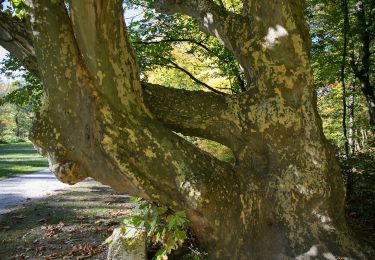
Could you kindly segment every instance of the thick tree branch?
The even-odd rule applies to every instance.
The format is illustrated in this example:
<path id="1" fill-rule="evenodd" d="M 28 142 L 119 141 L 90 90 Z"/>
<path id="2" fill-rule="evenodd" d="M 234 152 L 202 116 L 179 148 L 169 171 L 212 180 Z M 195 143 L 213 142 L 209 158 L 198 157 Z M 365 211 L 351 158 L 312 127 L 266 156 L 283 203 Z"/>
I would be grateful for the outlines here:
<path id="1" fill-rule="evenodd" d="M 73 83 L 77 80 L 77 76 L 74 72 L 80 64 L 80 57 L 68 14 L 63 1 L 36 0 L 32 2 L 31 11 L 31 26 L 33 41 L 35 48 L 40 76 L 43 82 L 46 93 L 54 98 L 59 92 L 59 98 L 63 98 L 63 96 L 71 90 L 73 94 L 78 92 Z M 65 85 L 64 89 L 57 87 L 60 85 Z"/>
<path id="2" fill-rule="evenodd" d="M 188 0 L 184 1 L 174 0 L 155 0 L 155 8 L 159 11 L 165 13 L 182 13 L 190 16 L 196 19 L 202 29 L 208 33 L 214 36 L 227 48 L 232 51 L 235 51 L 236 40 L 243 38 L 245 30 L 239 30 L 239 28 L 247 28 L 247 23 L 244 22 L 244 18 L 240 15 L 229 12 L 222 6 L 216 4 L 211 0 Z"/>
<path id="3" fill-rule="evenodd" d="M 10 15 L 0 11 L 0 45 L 10 52 L 15 57 L 22 62 L 23 66 L 36 76 L 38 76 L 39 71 L 38 70 L 35 53 L 32 42 L 31 35 L 29 35 L 29 31 L 27 30 L 26 23 L 24 19 L 21 20 L 15 17 L 11 17 Z"/>
<path id="4" fill-rule="evenodd" d="M 139 81 L 139 73 L 134 52 L 129 41 L 123 16 L 123 10 L 119 0 L 108 0 L 90 1 L 80 0 L 78 1 L 72 1 L 70 7 L 72 21 L 79 48 L 86 66 L 98 90 L 120 110 L 123 105 L 131 103 L 135 111 L 140 108 L 141 100 L 141 87 Z"/>
<path id="5" fill-rule="evenodd" d="M 37 59 L 38 74 L 43 84 L 46 96 L 43 106 L 31 132 L 30 136 L 34 143 L 43 148 L 48 155 L 51 168 L 58 170 L 67 169 L 61 165 L 68 164 L 70 169 L 77 169 L 75 164 L 68 163 L 73 158 L 68 155 L 67 150 L 75 151 L 73 143 L 77 142 L 69 136 L 63 135 L 60 133 L 68 133 L 73 128 L 77 129 L 76 135 L 79 136 L 85 129 L 79 129 L 80 123 L 88 122 L 86 118 L 76 111 L 83 111 L 82 92 L 78 86 L 83 74 L 83 69 L 80 62 L 80 57 L 70 22 L 70 20 L 63 1 L 36 0 L 32 1 L 30 13 L 29 13 L 34 46 Z"/>
<path id="6" fill-rule="evenodd" d="M 197 136 L 216 141 L 225 145 L 233 150 L 237 150 L 240 143 L 240 130 L 237 124 L 238 120 L 238 116 L 233 111 L 233 109 L 236 98 L 232 96 L 224 96 L 202 91 L 190 91 L 179 89 L 169 88 L 154 84 L 146 83 L 141 83 L 144 90 L 144 97 L 146 105 L 159 120 L 174 131 L 191 136 Z"/>

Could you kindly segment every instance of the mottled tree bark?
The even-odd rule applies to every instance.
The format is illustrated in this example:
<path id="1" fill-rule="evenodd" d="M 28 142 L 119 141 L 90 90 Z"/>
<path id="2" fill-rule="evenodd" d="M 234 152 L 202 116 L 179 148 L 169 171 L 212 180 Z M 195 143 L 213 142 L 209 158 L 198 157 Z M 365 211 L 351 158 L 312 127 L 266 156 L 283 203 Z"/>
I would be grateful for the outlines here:
<path id="1" fill-rule="evenodd" d="M 126 32 L 120 0 L 71 0 L 69 15 L 62 1 L 34 0 L 30 15 L 39 77 L 43 80 L 46 96 L 42 110 L 32 130 L 32 141 L 45 150 L 54 173 L 64 182 L 75 183 L 90 176 L 119 190 L 167 205 L 172 208 L 186 210 L 192 228 L 212 259 L 307 259 L 311 257 L 331 259 L 335 257 L 365 258 L 366 252 L 351 238 L 344 219 L 344 191 L 341 173 L 332 151 L 324 137 L 313 91 L 309 55 L 309 36 L 303 17 L 303 4 L 297 0 L 271 1 L 260 0 L 245 2 L 243 13 L 235 14 L 208 0 L 158 0 L 155 5 L 159 10 L 171 13 L 180 12 L 194 17 L 205 31 L 215 36 L 234 54 L 245 71 L 246 76 L 251 85 L 249 90 L 238 95 L 226 96 L 201 91 L 193 92 L 172 89 L 140 82 L 137 63 Z M 174 132 L 211 139 L 228 146 L 236 155 L 236 165 L 231 165 L 214 158 L 178 136 Z"/>

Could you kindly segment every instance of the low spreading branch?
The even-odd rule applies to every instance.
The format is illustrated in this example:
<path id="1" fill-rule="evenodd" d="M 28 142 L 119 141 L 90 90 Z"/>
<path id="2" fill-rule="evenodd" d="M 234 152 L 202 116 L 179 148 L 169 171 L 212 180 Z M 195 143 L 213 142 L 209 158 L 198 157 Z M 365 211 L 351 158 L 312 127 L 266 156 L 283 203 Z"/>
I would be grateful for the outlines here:
<path id="1" fill-rule="evenodd" d="M 224 96 L 213 93 L 201 91 L 190 91 L 179 89 L 169 88 L 154 84 L 146 83 L 142 83 L 144 95 L 145 103 L 148 109 L 164 124 L 174 131 L 190 136 L 196 136 L 216 141 L 225 145 L 235 151 L 240 144 L 240 130 L 236 123 L 238 116 L 234 113 L 232 107 L 237 99 L 233 96 Z"/>

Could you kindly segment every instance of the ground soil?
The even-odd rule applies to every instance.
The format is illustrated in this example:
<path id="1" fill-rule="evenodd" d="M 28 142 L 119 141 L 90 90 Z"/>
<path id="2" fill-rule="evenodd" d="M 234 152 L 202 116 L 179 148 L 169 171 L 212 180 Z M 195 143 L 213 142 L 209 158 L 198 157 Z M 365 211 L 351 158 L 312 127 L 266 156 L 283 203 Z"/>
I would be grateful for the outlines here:
<path id="1" fill-rule="evenodd" d="M 105 259 L 107 251 L 107 245 L 102 245 L 105 240 L 120 223 L 123 219 L 132 214 L 132 206 L 127 195 L 117 193 L 108 187 L 95 183 L 89 185 L 74 187 L 68 191 L 29 203 L 16 210 L 6 214 L 0 222 L 0 260 L 15 259 Z"/>
<path id="2" fill-rule="evenodd" d="M 131 216 L 133 205 L 128 195 L 115 192 L 110 188 L 93 181 L 89 181 L 63 190 L 58 190 L 58 194 L 35 200 L 28 200 L 17 209 L 5 214 L 0 221 L 0 260 L 25 259 L 39 259 L 43 260 L 58 259 L 105 259 L 109 245 L 103 243 L 110 235 L 115 227 L 119 226 L 123 219 Z M 372 211 L 375 201 L 366 195 L 367 201 L 363 198 L 357 198 L 348 204 L 347 217 L 348 222 L 353 229 L 358 238 L 375 247 L 375 219 Z"/>

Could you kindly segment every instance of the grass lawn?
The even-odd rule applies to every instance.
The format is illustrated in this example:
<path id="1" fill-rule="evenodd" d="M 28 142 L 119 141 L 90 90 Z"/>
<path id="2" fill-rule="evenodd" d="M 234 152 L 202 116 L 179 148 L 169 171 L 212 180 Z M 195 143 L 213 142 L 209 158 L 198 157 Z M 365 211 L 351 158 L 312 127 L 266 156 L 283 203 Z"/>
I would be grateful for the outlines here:
<path id="1" fill-rule="evenodd" d="M 87 185 L 74 186 L 70 191 L 32 202 L 17 210 L 3 216 L 0 220 L 0 259 L 49 259 L 106 259 L 108 245 L 102 245 L 105 240 L 120 223 L 124 218 L 132 213 L 133 204 L 129 200 L 128 195 L 116 193 L 111 188 L 95 183 Z"/>
<path id="2" fill-rule="evenodd" d="M 45 169 L 49 166 L 47 160 L 38 154 L 31 143 L 14 143 L 12 144 L 0 144 L 0 180 L 7 178 L 12 177 L 23 174 L 31 173 L 37 171 Z"/>

